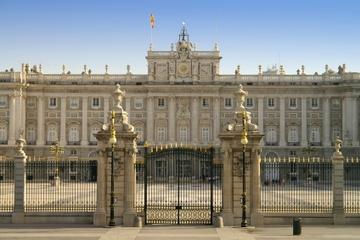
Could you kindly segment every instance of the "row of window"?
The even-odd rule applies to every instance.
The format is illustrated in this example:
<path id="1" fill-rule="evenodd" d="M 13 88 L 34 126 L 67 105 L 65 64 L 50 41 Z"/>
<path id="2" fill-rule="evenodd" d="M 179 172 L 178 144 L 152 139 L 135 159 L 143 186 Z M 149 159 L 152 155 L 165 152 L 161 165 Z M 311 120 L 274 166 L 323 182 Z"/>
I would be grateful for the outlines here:
<path id="1" fill-rule="evenodd" d="M 278 140 L 278 129 L 275 127 L 267 127 L 265 131 L 266 132 L 265 136 L 265 140 L 266 144 L 272 145 L 277 144 Z M 295 145 L 300 142 L 299 135 L 299 128 L 297 127 L 290 127 L 288 131 L 288 136 L 287 141 L 289 144 L 293 144 Z M 321 134 L 320 127 L 311 127 L 310 130 L 309 141 L 310 143 L 319 144 L 321 143 Z M 332 131 L 332 139 L 334 140 L 338 135 L 339 137 L 341 133 L 340 128 L 333 128 Z"/>
<path id="2" fill-rule="evenodd" d="M 80 99 L 78 98 L 70 98 L 69 103 L 70 109 L 79 109 L 80 103 Z M 94 97 L 92 98 L 91 99 L 91 108 L 95 109 L 99 109 L 101 105 L 100 104 L 100 98 L 98 97 Z M 58 98 L 54 97 L 50 97 L 49 100 L 48 104 L 49 108 L 57 108 L 58 104 Z"/>

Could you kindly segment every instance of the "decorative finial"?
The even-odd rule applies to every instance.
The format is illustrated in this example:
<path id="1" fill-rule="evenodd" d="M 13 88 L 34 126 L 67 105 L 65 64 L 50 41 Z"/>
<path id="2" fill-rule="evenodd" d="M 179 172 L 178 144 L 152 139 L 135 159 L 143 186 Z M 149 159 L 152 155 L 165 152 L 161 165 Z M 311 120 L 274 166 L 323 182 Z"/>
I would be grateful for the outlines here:
<path id="1" fill-rule="evenodd" d="M 128 63 L 127 68 L 127 74 L 128 74 L 132 73 L 130 71 L 130 65 Z"/>
<path id="2" fill-rule="evenodd" d="M 108 65 L 106 63 L 105 68 L 105 74 L 108 74 Z"/>
<path id="3" fill-rule="evenodd" d="M 84 65 L 84 69 L 83 67 L 84 71 L 84 74 L 86 74 L 87 70 L 87 65 Z"/>
<path id="4" fill-rule="evenodd" d="M 262 66 L 260 64 L 258 67 L 258 74 L 261 75 L 262 75 Z"/>
<path id="5" fill-rule="evenodd" d="M 152 43 L 150 43 L 149 47 L 149 51 L 152 51 Z"/>
<path id="6" fill-rule="evenodd" d="M 280 65 L 280 75 L 284 75 L 285 72 L 284 69 L 283 65 Z"/>
<path id="7" fill-rule="evenodd" d="M 301 75 L 305 75 L 305 68 L 303 64 L 301 67 Z"/>
<path id="8" fill-rule="evenodd" d="M 121 113 L 123 110 L 122 105 L 122 101 L 125 94 L 125 91 L 122 91 L 121 88 L 120 84 L 116 84 L 116 88 L 114 92 L 113 93 L 114 98 L 116 102 L 115 105 L 116 103 L 116 108 L 118 108 Z"/>
<path id="9" fill-rule="evenodd" d="M 328 64 L 326 64 L 325 67 L 325 73 L 328 73 L 329 69 Z"/>
<path id="10" fill-rule="evenodd" d="M 39 73 L 42 73 L 42 66 L 43 65 L 39 64 Z"/>
<path id="11" fill-rule="evenodd" d="M 346 64 L 343 64 L 342 67 L 343 73 L 347 72 L 346 71 Z"/>
<path id="12" fill-rule="evenodd" d="M 215 43 L 214 50 L 215 51 L 219 51 L 218 43 Z"/>
<path id="13" fill-rule="evenodd" d="M 237 70 L 236 68 L 237 71 L 237 75 L 240 75 L 240 65 L 237 65 Z"/>
<path id="14" fill-rule="evenodd" d="M 66 68 L 65 70 L 65 65 L 63 63 L 62 68 L 62 74 L 65 74 Z"/>
<path id="15" fill-rule="evenodd" d="M 174 45 L 175 44 L 171 43 L 171 51 L 174 51 Z"/>

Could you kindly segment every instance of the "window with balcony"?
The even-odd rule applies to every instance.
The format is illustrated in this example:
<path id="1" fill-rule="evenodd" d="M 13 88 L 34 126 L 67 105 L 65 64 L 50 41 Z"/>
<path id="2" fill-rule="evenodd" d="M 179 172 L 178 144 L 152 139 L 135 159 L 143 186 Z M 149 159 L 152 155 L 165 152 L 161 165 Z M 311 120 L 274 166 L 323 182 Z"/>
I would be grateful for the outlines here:
<path id="1" fill-rule="evenodd" d="M 7 126 L 5 125 L 1 125 L 0 128 L 0 144 L 7 144 Z"/>
<path id="2" fill-rule="evenodd" d="M 266 131 L 266 137 L 265 135 L 266 144 L 269 145 L 276 145 L 277 143 L 277 132 L 275 127 L 268 127 Z"/>
<path id="3" fill-rule="evenodd" d="M 203 127 L 201 131 L 202 141 L 202 142 L 206 144 L 207 143 L 209 142 L 210 138 L 210 132 L 208 127 Z"/>
<path id="4" fill-rule="evenodd" d="M 166 140 L 166 128 L 164 127 L 158 127 L 157 132 L 157 138 L 158 142 L 165 142 Z"/>
<path id="5" fill-rule="evenodd" d="M 296 127 L 290 127 L 288 131 L 288 141 L 289 145 L 297 145 L 299 141 L 298 132 L 298 128 Z"/>
<path id="6" fill-rule="evenodd" d="M 320 128 L 318 127 L 312 127 L 310 130 L 310 144 L 313 145 L 319 145 L 320 143 Z"/>
<path id="7" fill-rule="evenodd" d="M 50 125 L 48 128 L 47 136 L 47 140 L 48 144 L 52 144 L 58 141 L 57 127 L 53 125 Z"/>
<path id="8" fill-rule="evenodd" d="M 34 144 L 35 144 L 36 140 L 36 136 L 35 127 L 33 126 L 28 126 L 27 131 L 27 144 L 31 145 Z"/>
<path id="9" fill-rule="evenodd" d="M 75 145 L 79 144 L 79 127 L 77 126 L 71 126 L 69 129 L 69 135 L 68 140 L 70 145 Z"/>
<path id="10" fill-rule="evenodd" d="M 179 141 L 182 143 L 186 143 L 188 140 L 188 128 L 186 127 L 180 127 L 179 132 Z"/>

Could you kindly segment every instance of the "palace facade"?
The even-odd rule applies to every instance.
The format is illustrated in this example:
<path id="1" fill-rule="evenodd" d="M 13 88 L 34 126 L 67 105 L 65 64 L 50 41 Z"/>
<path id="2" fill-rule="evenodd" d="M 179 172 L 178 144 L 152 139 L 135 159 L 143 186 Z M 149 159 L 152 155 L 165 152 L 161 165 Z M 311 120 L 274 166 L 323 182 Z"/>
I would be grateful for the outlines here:
<path id="1" fill-rule="evenodd" d="M 65 156 L 76 157 L 91 157 L 96 149 L 97 141 L 93 134 L 98 132 L 108 120 L 108 115 L 113 106 L 112 94 L 115 84 L 119 83 L 126 92 L 124 107 L 129 114 L 130 121 L 138 135 L 139 147 L 146 141 L 153 144 L 176 143 L 219 146 L 218 134 L 224 130 L 233 117 L 234 107 L 234 93 L 241 83 L 250 94 L 246 100 L 247 109 L 251 112 L 252 122 L 257 124 L 264 137 L 262 141 L 264 156 L 302 156 L 308 154 L 327 155 L 333 152 L 332 146 L 337 135 L 344 140 L 344 148 L 348 151 L 359 153 L 360 73 L 348 72 L 343 64 L 335 73 L 326 66 L 324 73 L 307 74 L 303 65 L 295 75 L 286 74 L 283 66 L 265 71 L 259 65 L 258 74 L 250 75 L 243 74 L 238 65 L 234 74 L 224 75 L 219 74 L 221 56 L 217 45 L 210 51 L 200 51 L 190 42 L 186 29 L 182 28 L 176 45 L 172 44 L 169 51 L 155 51 L 150 48 L 147 53 L 148 74 L 133 74 L 129 65 L 125 74 L 109 74 L 107 65 L 104 74 L 94 74 L 84 66 L 83 74 L 68 73 L 64 65 L 61 74 L 44 74 L 40 66 L 30 67 L 25 63 L 19 73 L 11 69 L 0 73 L 0 156 L 12 156 L 16 140 L 21 133 L 26 138 L 28 155 L 49 156 L 49 146 L 56 142 L 65 147 Z"/>

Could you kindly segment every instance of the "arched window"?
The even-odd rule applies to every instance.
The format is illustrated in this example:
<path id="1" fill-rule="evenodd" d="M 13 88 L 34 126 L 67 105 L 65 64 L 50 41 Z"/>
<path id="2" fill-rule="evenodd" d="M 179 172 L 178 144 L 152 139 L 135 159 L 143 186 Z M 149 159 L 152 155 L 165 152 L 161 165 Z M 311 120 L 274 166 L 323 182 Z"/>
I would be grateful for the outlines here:
<path id="1" fill-rule="evenodd" d="M 299 140 L 298 135 L 298 128 L 294 126 L 295 127 L 290 127 L 288 131 L 288 142 L 291 143 L 298 143 Z"/>
<path id="2" fill-rule="evenodd" d="M 310 131 L 310 143 L 316 144 L 320 143 L 320 131 L 319 127 L 312 127 Z"/>
<path id="3" fill-rule="evenodd" d="M 0 128 L 0 144 L 6 144 L 7 142 L 7 127 L 5 125 L 1 125 Z"/>
<path id="4" fill-rule="evenodd" d="M 58 141 L 57 127 L 54 125 L 50 125 L 48 126 L 47 141 L 51 143 Z"/>
<path id="5" fill-rule="evenodd" d="M 101 129 L 97 126 L 92 126 L 90 130 L 90 143 L 96 143 L 97 141 L 96 137 L 93 135 L 99 132 L 100 130 Z"/>
<path id="6" fill-rule="evenodd" d="M 36 140 L 35 127 L 33 126 L 29 126 L 27 129 L 27 143 L 30 144 L 34 144 Z"/>
<path id="7" fill-rule="evenodd" d="M 69 133 L 68 140 L 70 144 L 76 144 L 79 140 L 79 128 L 80 127 L 72 125 L 74 126 L 70 126 L 69 131 Z"/>
<path id="8" fill-rule="evenodd" d="M 277 132 L 275 127 L 268 127 L 266 133 L 266 144 L 273 145 L 275 145 L 277 142 Z"/>

